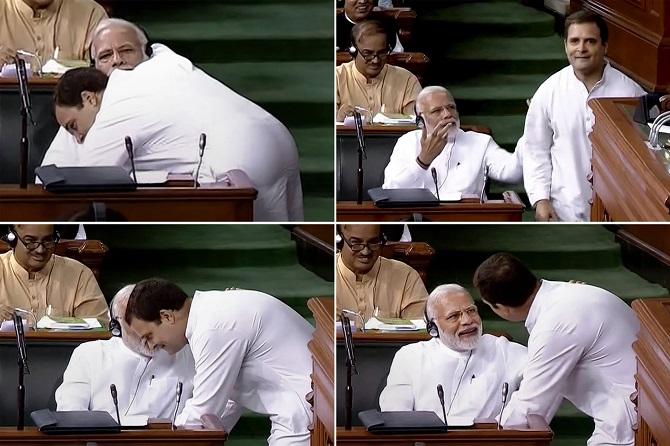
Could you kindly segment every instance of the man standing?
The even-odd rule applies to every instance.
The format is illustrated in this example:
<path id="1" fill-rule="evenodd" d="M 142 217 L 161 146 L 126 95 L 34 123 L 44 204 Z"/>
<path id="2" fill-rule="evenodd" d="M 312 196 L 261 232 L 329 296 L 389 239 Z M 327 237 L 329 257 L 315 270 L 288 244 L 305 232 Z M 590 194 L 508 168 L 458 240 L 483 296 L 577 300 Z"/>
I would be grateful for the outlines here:
<path id="1" fill-rule="evenodd" d="M 580 410 L 594 419 L 595 429 L 587 444 L 591 446 L 600 445 L 634 445 L 633 426 L 637 417 L 629 397 L 635 390 L 635 378 L 636 364 L 632 344 L 636 340 L 639 324 L 632 310 L 618 297 L 603 289 L 583 284 L 538 280 L 532 272 L 511 254 L 497 253 L 486 260 L 477 268 L 473 280 L 483 300 L 498 316 L 510 321 L 524 321 L 529 333 L 528 348 L 528 362 L 520 388 L 512 397 L 503 417 L 504 426 L 525 425 L 527 414 L 538 414 L 550 422 L 564 397 Z"/>
<path id="2" fill-rule="evenodd" d="M 76 260 L 54 254 L 60 236 L 53 225 L 12 225 L 4 238 L 12 249 L 8 252 L 0 255 L 0 321 L 11 319 L 14 308 L 30 311 L 38 320 L 47 314 L 47 308 L 51 306 L 51 316 L 95 317 L 105 324 L 109 322 L 108 309 L 105 299 L 91 270 Z"/>
<path id="3" fill-rule="evenodd" d="M 590 217 L 590 201 L 592 197 L 592 189 L 588 179 L 591 172 L 592 148 L 588 137 L 594 124 L 594 116 L 587 102 L 591 99 L 611 97 L 633 97 L 643 95 L 644 91 L 639 85 L 619 71 L 611 67 L 605 59 L 608 45 L 608 30 L 606 22 L 596 14 L 586 11 L 579 11 L 569 16 L 565 22 L 565 50 L 570 66 L 566 67 L 553 75 L 542 84 L 532 98 L 526 118 L 523 140 L 519 142 L 525 144 L 523 169 L 525 186 L 530 202 L 536 209 L 536 221 L 588 221 Z"/>
<path id="4" fill-rule="evenodd" d="M 252 411 L 270 416 L 272 427 L 268 443 L 273 446 L 308 446 L 310 438 L 311 409 L 305 397 L 311 390 L 312 359 L 307 346 L 313 330 L 309 323 L 289 307 L 271 296 L 257 291 L 243 290 L 196 292 L 193 298 L 189 298 L 177 285 L 162 279 L 148 279 L 138 283 L 130 296 L 124 319 L 152 350 L 163 349 L 174 354 L 189 344 L 195 361 L 194 396 L 186 402 L 184 409 L 177 419 L 177 425 L 200 424 L 202 415 L 222 413 L 230 399 Z"/>
<path id="5" fill-rule="evenodd" d="M 517 389 L 526 363 L 526 348 L 504 338 L 482 333 L 482 322 L 471 295 L 461 286 L 455 284 L 439 285 L 429 296 L 426 307 L 427 328 L 433 339 L 404 346 L 395 355 L 385 387 L 381 394 L 379 403 L 382 411 L 432 411 L 443 419 L 442 407 L 436 391 L 438 384 L 444 388 L 446 415 L 474 418 L 496 418 L 502 409 L 501 392 L 503 384 L 507 382 L 510 393 Z"/>
<path id="6" fill-rule="evenodd" d="M 386 31 L 381 22 L 374 20 L 367 20 L 354 25 L 352 32 L 353 44 L 356 50 L 355 57 L 353 61 L 341 65 L 336 68 L 337 100 L 336 107 L 338 121 L 343 121 L 345 117 L 352 114 L 355 106 L 365 108 L 371 117 L 383 110 L 384 112 L 410 114 L 413 110 L 415 100 L 421 88 L 418 80 L 415 75 L 403 68 L 387 64 L 386 61 L 391 49 L 388 44 Z"/>
<path id="7" fill-rule="evenodd" d="M 401 136 L 395 146 L 389 162 L 384 173 L 384 188 L 427 188 L 435 193 L 435 181 L 432 176 L 431 167 L 436 170 L 439 193 L 443 196 L 448 193 L 456 192 L 479 195 L 484 188 L 485 174 L 496 180 L 508 183 L 521 182 L 522 172 L 520 152 L 510 153 L 499 147 L 489 135 L 475 132 L 465 132 L 460 129 L 459 114 L 453 96 L 446 88 L 439 86 L 427 86 L 418 94 L 416 102 L 416 114 L 422 128 Z"/>
<path id="8" fill-rule="evenodd" d="M 373 316 L 396 318 L 415 319 L 421 318 L 428 293 L 418 273 L 411 267 L 405 263 L 380 256 L 385 240 L 379 225 L 342 225 L 340 235 L 344 243 L 341 252 L 337 254 L 336 265 L 337 274 L 336 278 L 337 308 L 338 315 L 342 309 L 358 312 L 366 321 Z"/>

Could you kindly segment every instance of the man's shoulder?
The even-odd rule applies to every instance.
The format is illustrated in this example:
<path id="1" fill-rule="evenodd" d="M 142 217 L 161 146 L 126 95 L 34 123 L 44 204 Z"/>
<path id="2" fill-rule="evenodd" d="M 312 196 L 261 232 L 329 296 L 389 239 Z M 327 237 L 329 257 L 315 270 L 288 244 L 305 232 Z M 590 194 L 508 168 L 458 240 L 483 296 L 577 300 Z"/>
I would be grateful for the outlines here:
<path id="1" fill-rule="evenodd" d="M 355 62 L 354 60 L 341 64 L 336 67 L 336 73 L 338 77 L 347 76 L 348 76 Z"/>
<path id="2" fill-rule="evenodd" d="M 527 348 L 517 342 L 511 341 L 505 336 L 497 336 L 490 334 L 483 334 L 480 340 L 482 342 L 487 346 L 485 347 L 501 351 L 504 353 L 512 352 L 513 353 L 524 354 L 527 352 Z"/>
<path id="3" fill-rule="evenodd" d="M 387 76 L 391 76 L 397 79 L 414 80 L 418 83 L 418 78 L 410 71 L 402 67 L 396 65 L 388 64 L 386 66 L 388 67 Z"/>
<path id="4" fill-rule="evenodd" d="M 473 131 L 465 131 L 461 130 L 458 137 L 457 142 L 462 139 L 462 141 L 470 145 L 481 146 L 485 148 L 493 138 L 489 135 L 484 133 Z"/>
<path id="5" fill-rule="evenodd" d="M 413 146 L 420 143 L 422 132 L 421 128 L 416 130 L 413 130 L 403 134 L 398 139 L 396 144 L 408 145 Z"/>
<path id="6" fill-rule="evenodd" d="M 77 260 L 72 258 L 58 255 L 54 254 L 54 260 L 55 264 L 54 267 L 58 267 L 60 269 L 64 269 L 70 272 L 90 272 L 92 275 L 92 272 L 89 267 Z"/>
<path id="7" fill-rule="evenodd" d="M 644 91 L 640 85 L 634 80 L 619 70 L 608 64 L 606 68 L 608 72 L 609 81 L 615 85 L 612 86 L 618 89 L 617 94 L 629 96 L 636 96 L 644 93 Z"/>
<path id="8" fill-rule="evenodd" d="M 403 274 L 408 275 L 413 273 L 418 275 L 415 269 L 409 265 L 401 261 L 387 258 L 385 257 L 380 257 L 381 264 L 380 267 L 390 274 Z"/>
<path id="9" fill-rule="evenodd" d="M 433 348 L 434 344 L 433 339 L 428 340 L 416 342 L 404 345 L 396 352 L 395 357 L 398 358 L 420 355 L 429 350 Z"/>
<path id="10" fill-rule="evenodd" d="M 105 9 L 98 3 L 94 0 L 67 0 L 66 4 L 67 3 L 71 11 L 77 11 L 78 13 L 85 12 L 94 11 L 106 15 Z"/>

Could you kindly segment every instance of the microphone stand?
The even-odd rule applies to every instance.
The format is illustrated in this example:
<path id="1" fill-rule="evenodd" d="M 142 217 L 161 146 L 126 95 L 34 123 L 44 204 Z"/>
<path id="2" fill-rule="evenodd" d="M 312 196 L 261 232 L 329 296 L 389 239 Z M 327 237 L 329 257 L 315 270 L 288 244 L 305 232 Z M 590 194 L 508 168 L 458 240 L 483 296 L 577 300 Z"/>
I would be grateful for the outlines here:
<path id="1" fill-rule="evenodd" d="M 23 327 L 23 321 L 17 312 L 14 312 L 13 317 L 17 341 L 18 361 L 18 375 L 17 398 L 17 430 L 21 431 L 24 430 L 25 416 L 25 396 L 24 375 L 30 373 L 27 362 L 27 357 Z"/>
<path id="2" fill-rule="evenodd" d="M 364 138 L 362 121 L 360 113 L 356 110 L 354 110 L 354 120 L 356 129 L 358 144 L 358 159 L 357 182 L 357 204 L 362 204 L 363 198 L 363 159 L 367 159 L 365 148 L 365 143 Z"/>
<path id="3" fill-rule="evenodd" d="M 32 114 L 25 62 L 22 58 L 17 57 L 15 58 L 21 101 L 21 131 L 19 165 L 20 171 L 20 188 L 27 189 L 27 176 L 29 153 L 29 146 L 27 130 L 28 117 L 34 127 L 35 123 Z"/>
<path id="4" fill-rule="evenodd" d="M 356 369 L 355 362 L 353 343 L 350 320 L 343 312 L 340 316 L 342 323 L 347 356 L 346 361 L 347 372 L 346 375 L 345 400 L 345 430 L 351 430 L 352 426 L 353 394 L 352 379 L 352 372 L 358 374 Z"/>

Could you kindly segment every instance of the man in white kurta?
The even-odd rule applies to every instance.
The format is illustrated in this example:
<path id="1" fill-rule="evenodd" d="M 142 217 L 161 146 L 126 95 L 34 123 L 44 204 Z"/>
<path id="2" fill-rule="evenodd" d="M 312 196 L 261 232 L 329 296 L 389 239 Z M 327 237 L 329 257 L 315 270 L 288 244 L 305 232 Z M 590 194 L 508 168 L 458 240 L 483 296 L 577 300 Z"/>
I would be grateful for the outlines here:
<path id="1" fill-rule="evenodd" d="M 455 285 L 443 285 L 434 290 L 428 300 L 427 314 L 438 326 L 438 335 L 429 340 L 404 346 L 395 355 L 385 387 L 380 396 L 380 407 L 382 411 L 432 411 L 443 419 L 442 407 L 436 389 L 439 384 L 444 388 L 446 417 L 455 416 L 473 418 L 497 418 L 502 408 L 502 383 L 508 383 L 509 394 L 517 389 L 522 377 L 522 371 L 526 363 L 526 347 L 503 338 L 487 334 L 481 335 L 481 321 L 471 296 L 462 287 Z M 471 332 L 473 327 L 477 329 L 467 341 L 460 341 L 458 333 Z"/>
<path id="2" fill-rule="evenodd" d="M 195 360 L 194 396 L 186 402 L 184 409 L 177 419 L 179 425 L 199 423 L 202 415 L 222 412 L 230 398 L 248 410 L 271 416 L 272 427 L 268 443 L 275 446 L 295 445 L 308 446 L 310 436 L 308 427 L 311 422 L 311 409 L 305 397 L 311 390 L 310 374 L 312 369 L 311 357 L 307 345 L 311 338 L 313 329 L 309 323 L 289 307 L 274 297 L 257 291 L 243 290 L 196 292 L 193 298 L 185 298 L 182 308 L 173 312 L 175 325 L 166 318 L 159 324 L 142 320 L 143 316 L 133 313 L 133 299 L 138 303 L 151 301 L 155 308 L 161 307 L 167 281 L 148 279 L 137 284 L 125 317 L 151 347 L 162 346 L 169 351 L 187 341 Z M 160 318 L 168 317 L 169 311 L 162 309 Z M 174 342 L 175 335 L 180 341 Z"/>
<path id="3" fill-rule="evenodd" d="M 632 345 L 639 329 L 639 323 L 630 307 L 615 295 L 603 289 L 588 285 L 535 279 L 535 287 L 532 283 L 533 275 L 516 259 L 506 254 L 496 254 L 484 262 L 475 273 L 475 282 L 485 302 L 501 317 L 514 321 L 524 320 L 529 333 L 528 348 L 528 365 L 524 371 L 524 378 L 518 391 L 514 393 L 503 415 L 504 426 L 525 425 L 527 414 L 538 414 L 550 422 L 563 398 L 568 399 L 580 410 L 594 419 L 595 429 L 587 444 L 591 446 L 600 445 L 633 445 L 636 414 L 630 395 L 635 391 L 635 379 L 636 363 Z M 505 304 L 513 293 L 495 291 L 509 289 L 508 284 L 518 283 L 521 276 L 529 277 L 531 293 L 522 304 L 513 306 Z M 495 271 L 500 271 L 500 277 L 495 277 Z"/>
<path id="4" fill-rule="evenodd" d="M 84 343 L 75 348 L 63 376 L 63 382 L 56 391 L 57 411 L 86 410 L 98 410 L 107 411 L 116 420 L 116 411 L 110 392 L 110 385 L 114 383 L 117 389 L 119 408 L 122 424 L 131 417 L 172 419 L 176 403 L 176 388 L 178 381 L 183 383 L 182 398 L 179 411 L 183 409 L 185 401 L 192 396 L 195 370 L 193 357 L 188 346 L 172 356 L 163 351 L 151 352 L 140 342 L 139 338 L 125 323 L 120 315 L 124 315 L 127 302 L 132 286 L 128 286 L 119 291 L 112 302 L 113 316 L 121 325 L 121 332 L 107 340 L 101 340 Z"/>
<path id="5" fill-rule="evenodd" d="M 442 198 L 455 192 L 480 196 L 485 182 L 485 171 L 489 177 L 502 182 L 511 183 L 521 182 L 522 177 L 521 152 L 510 153 L 498 146 L 490 135 L 474 132 L 465 132 L 460 129 L 459 117 L 455 102 L 450 92 L 442 87 L 432 86 L 423 89 L 417 98 L 416 112 L 423 123 L 423 128 L 407 133 L 399 138 L 384 173 L 383 188 L 425 188 L 437 195 L 432 169 L 436 170 L 439 193 Z"/>
<path id="6" fill-rule="evenodd" d="M 198 177 L 200 183 L 226 181 L 226 172 L 232 169 L 242 169 L 248 176 L 259 194 L 254 204 L 254 219 L 260 221 L 302 220 L 302 194 L 299 172 L 297 149 L 290 133 L 279 121 L 257 105 L 235 92 L 197 68 L 189 61 L 161 45 L 154 45 L 154 55 L 131 70 L 112 70 L 96 119 L 80 145 L 62 127 L 45 155 L 41 165 L 74 166 L 122 165 L 130 171 L 130 163 L 123 137 L 130 136 L 133 142 L 136 170 L 162 171 L 195 174 L 199 159 L 199 137 L 202 132 L 207 136 L 202 165 Z"/>
<path id="7" fill-rule="evenodd" d="M 524 183 L 530 202 L 537 210 L 536 216 L 537 220 L 590 221 L 590 201 L 592 197 L 592 188 L 590 183 L 592 148 L 589 137 L 595 122 L 595 117 L 588 103 L 591 99 L 613 97 L 632 97 L 644 95 L 644 91 L 638 84 L 613 67 L 604 59 L 607 47 L 606 23 L 597 24 L 591 20 L 603 20 L 582 13 L 574 23 L 566 22 L 566 38 L 565 47 L 570 65 L 551 76 L 538 89 L 532 98 L 526 118 L 523 138 L 518 146 L 525 146 L 523 169 Z"/>

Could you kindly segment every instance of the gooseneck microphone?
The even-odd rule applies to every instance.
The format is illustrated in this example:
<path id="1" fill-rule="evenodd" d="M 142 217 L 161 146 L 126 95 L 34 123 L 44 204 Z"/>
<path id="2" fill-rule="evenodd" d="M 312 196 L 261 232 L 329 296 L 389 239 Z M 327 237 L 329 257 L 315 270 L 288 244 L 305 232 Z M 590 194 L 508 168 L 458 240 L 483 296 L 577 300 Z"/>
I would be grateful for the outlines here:
<path id="1" fill-rule="evenodd" d="M 194 179 L 194 188 L 198 188 L 199 184 L 198 183 L 199 172 L 202 164 L 206 142 L 206 134 L 201 132 L 199 140 L 199 160 L 196 171 Z"/>
<path id="2" fill-rule="evenodd" d="M 448 428 L 448 425 L 446 411 L 445 406 L 444 393 L 443 388 L 441 384 L 438 384 L 437 387 L 438 398 L 439 398 L 443 413 L 445 428 Z"/>
<path id="3" fill-rule="evenodd" d="M 137 186 L 137 181 L 135 165 L 134 160 L 134 153 L 132 141 L 130 136 L 126 136 L 125 139 L 125 145 L 131 164 L 131 169 L 134 182 Z"/>
<path id="4" fill-rule="evenodd" d="M 177 429 L 175 424 L 183 389 L 183 384 L 180 380 L 177 384 L 176 391 L 176 403 L 173 415 L 172 423 L 171 427 L 173 431 Z"/>
<path id="5" fill-rule="evenodd" d="M 13 312 L 13 319 L 17 341 L 18 359 L 18 375 L 17 398 L 17 430 L 24 431 L 25 417 L 25 396 L 24 375 L 30 373 L 27 362 L 27 356 L 25 344 L 25 339 L 23 327 L 23 321 L 18 312 Z"/>
<path id="6" fill-rule="evenodd" d="M 488 166 L 485 166 L 484 169 L 483 181 L 483 185 L 480 194 L 480 203 L 484 203 L 485 199 L 486 184 L 488 179 L 488 170 L 489 170 Z"/>
<path id="7" fill-rule="evenodd" d="M 15 60 L 16 64 L 18 81 L 22 104 L 23 109 L 31 121 L 32 125 L 35 125 L 32 114 L 32 108 L 30 96 L 28 88 L 28 84 L 26 67 L 25 62 L 22 58 L 16 56 Z"/>
<path id="8" fill-rule="evenodd" d="M 118 425 L 121 426 L 119 409 L 118 402 L 118 397 L 117 390 L 115 384 L 111 384 L 110 386 L 110 390 L 113 401 L 115 407 Z"/>
<path id="9" fill-rule="evenodd" d="M 358 143 L 358 157 L 357 180 L 357 204 L 362 204 L 363 200 L 363 187 L 364 181 L 363 160 L 367 158 L 363 129 L 362 119 L 360 113 L 356 110 L 353 111 Z"/>
<path id="10" fill-rule="evenodd" d="M 499 431 L 501 428 L 501 424 L 502 416 L 505 406 L 507 400 L 508 390 L 508 384 L 509 383 L 505 382 L 502 385 L 502 406 L 497 422 L 497 427 Z"/>
<path id="11" fill-rule="evenodd" d="M 431 173 L 436 189 L 436 195 L 439 202 L 440 200 L 439 190 L 438 183 L 438 179 L 436 169 L 435 167 L 431 167 Z"/>

